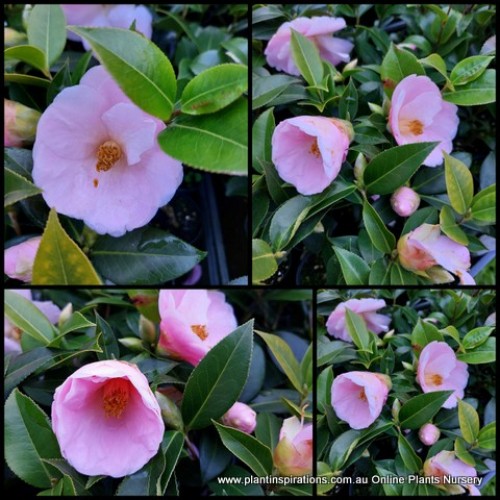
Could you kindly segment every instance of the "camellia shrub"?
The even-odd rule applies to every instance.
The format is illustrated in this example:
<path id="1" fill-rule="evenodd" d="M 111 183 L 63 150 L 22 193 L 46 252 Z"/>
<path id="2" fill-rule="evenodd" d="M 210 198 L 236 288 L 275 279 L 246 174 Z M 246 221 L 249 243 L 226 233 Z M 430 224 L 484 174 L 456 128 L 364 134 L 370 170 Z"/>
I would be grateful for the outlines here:
<path id="1" fill-rule="evenodd" d="M 253 211 L 253 279 L 254 283 L 314 285 L 400 285 L 444 283 L 487 284 L 494 283 L 496 178 L 495 5 L 380 4 L 290 5 L 259 4 L 252 9 Z"/>
<path id="2" fill-rule="evenodd" d="M 25 495 L 77 496 L 86 495 L 106 496 L 119 495 L 159 496 L 182 495 L 202 496 L 217 495 L 312 494 L 312 485 L 307 482 L 313 467 L 312 386 L 313 382 L 312 315 L 312 291 L 302 290 L 287 291 L 213 290 L 117 290 L 105 289 L 9 290 L 5 292 L 4 348 L 5 354 L 5 490 Z M 298 485 L 286 483 L 293 476 L 300 476 Z"/>
<path id="3" fill-rule="evenodd" d="M 317 470 L 321 478 L 320 491 L 326 494 L 348 496 L 424 496 L 450 494 L 495 495 L 496 405 L 495 381 L 496 373 L 496 295 L 492 290 L 369 290 L 320 290 L 317 297 L 318 328 L 317 367 Z"/>
<path id="4" fill-rule="evenodd" d="M 15 280 L 39 285 L 170 284 L 223 284 L 247 274 L 244 243 L 245 235 L 248 117 L 246 93 L 248 85 L 246 5 L 193 6 L 147 5 L 9 5 L 5 5 L 5 58 L 4 141 L 6 229 L 5 275 Z M 219 220 L 225 211 L 241 216 L 240 225 Z"/>

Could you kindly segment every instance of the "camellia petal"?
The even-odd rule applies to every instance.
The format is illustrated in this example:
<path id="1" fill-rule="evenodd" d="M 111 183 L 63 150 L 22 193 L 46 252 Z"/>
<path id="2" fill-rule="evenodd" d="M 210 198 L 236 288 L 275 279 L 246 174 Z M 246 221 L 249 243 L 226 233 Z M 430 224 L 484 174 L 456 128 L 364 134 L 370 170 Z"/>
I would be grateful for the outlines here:
<path id="1" fill-rule="evenodd" d="M 10 247 L 4 251 L 4 273 L 11 278 L 31 283 L 33 266 L 36 255 L 41 241 L 41 237 L 33 237 L 17 245 Z"/>

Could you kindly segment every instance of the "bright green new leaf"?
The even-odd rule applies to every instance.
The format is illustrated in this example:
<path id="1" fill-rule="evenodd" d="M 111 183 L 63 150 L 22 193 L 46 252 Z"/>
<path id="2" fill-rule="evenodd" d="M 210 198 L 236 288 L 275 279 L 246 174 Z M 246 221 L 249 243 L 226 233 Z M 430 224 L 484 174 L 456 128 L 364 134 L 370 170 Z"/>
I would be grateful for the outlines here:
<path id="1" fill-rule="evenodd" d="M 459 423 L 461 434 L 464 440 L 469 444 L 473 444 L 477 438 L 479 433 L 480 425 L 479 417 L 475 409 L 468 403 L 462 400 L 458 400 L 458 409 Z"/>
<path id="2" fill-rule="evenodd" d="M 494 224 L 496 221 L 496 183 L 495 183 L 482 190 L 474 196 L 471 206 L 471 214 L 474 221 L 480 224 Z"/>
<path id="3" fill-rule="evenodd" d="M 278 267 L 275 255 L 268 243 L 260 239 L 252 239 L 252 283 L 258 283 L 269 278 L 277 271 Z"/>
<path id="4" fill-rule="evenodd" d="M 463 347 L 467 350 L 472 349 L 484 343 L 489 337 L 494 330 L 493 327 L 484 326 L 475 328 L 466 334 L 462 341 Z"/>
<path id="5" fill-rule="evenodd" d="M 471 205 L 473 197 L 473 180 L 472 175 L 464 163 L 443 151 L 445 170 L 446 186 L 449 199 L 454 210 L 461 215 L 465 214 Z"/>
<path id="6" fill-rule="evenodd" d="M 454 86 L 464 85 L 476 79 L 481 76 L 494 58 L 493 56 L 486 56 L 481 55 L 477 56 L 471 56 L 460 61 L 451 71 L 450 78 Z"/>
<path id="7" fill-rule="evenodd" d="M 43 72 L 46 76 L 50 77 L 50 72 L 48 72 L 46 57 L 44 52 L 38 47 L 31 45 L 22 45 L 5 49 L 4 56 L 5 60 L 16 59 L 27 63 Z"/>
<path id="8" fill-rule="evenodd" d="M 444 205 L 441 210 L 439 220 L 441 231 L 445 234 L 450 238 L 460 244 L 464 245 L 468 245 L 469 240 L 466 234 L 459 226 L 455 220 L 455 217 L 452 209 L 448 205 Z"/>
<path id="9" fill-rule="evenodd" d="M 479 431 L 478 440 L 478 445 L 480 448 L 493 450 L 496 449 L 496 422 L 491 422 Z"/>
<path id="10" fill-rule="evenodd" d="M 466 84 L 459 87 L 454 91 L 448 91 L 443 93 L 443 98 L 447 101 L 462 106 L 468 106 L 481 105 L 495 102 L 496 98 L 496 70 L 492 69 L 487 69 L 480 77 Z"/>

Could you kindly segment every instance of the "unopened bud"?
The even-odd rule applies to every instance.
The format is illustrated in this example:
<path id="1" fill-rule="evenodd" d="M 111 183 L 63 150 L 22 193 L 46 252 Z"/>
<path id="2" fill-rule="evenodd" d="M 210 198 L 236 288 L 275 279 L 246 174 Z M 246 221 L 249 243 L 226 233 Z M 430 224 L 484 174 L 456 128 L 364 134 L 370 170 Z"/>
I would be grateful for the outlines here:
<path id="1" fill-rule="evenodd" d="M 61 327 L 69 320 L 73 313 L 73 307 L 72 303 L 68 303 L 62 310 L 59 316 L 58 323 L 59 328 Z"/>
<path id="2" fill-rule="evenodd" d="M 144 316 L 140 314 L 139 321 L 139 334 L 141 338 L 149 344 L 153 344 L 156 340 L 157 335 L 156 332 L 156 328 L 155 324 Z"/>
<path id="3" fill-rule="evenodd" d="M 17 102 L 6 99 L 4 99 L 4 146 L 9 147 L 21 147 L 25 145 L 30 144 L 34 141 L 35 137 L 37 124 L 41 114 L 37 111 L 23 105 Z"/>
<path id="4" fill-rule="evenodd" d="M 130 350 L 136 352 L 141 352 L 145 350 L 142 340 L 136 337 L 127 337 L 123 338 L 119 338 L 118 341 L 119 342 Z"/>
<path id="5" fill-rule="evenodd" d="M 11 28 L 4 27 L 4 47 L 7 48 L 19 45 L 26 43 L 26 35 L 15 30 Z"/>
<path id="6" fill-rule="evenodd" d="M 484 326 L 495 326 L 496 324 L 496 312 L 494 312 L 488 316 L 485 321 Z"/>
<path id="7" fill-rule="evenodd" d="M 406 186 L 402 186 L 394 192 L 391 198 L 391 205 L 393 209 L 396 213 L 402 217 L 408 217 L 414 213 L 418 208 L 420 204 L 420 198 L 418 194 L 412 189 Z"/>
<path id="8" fill-rule="evenodd" d="M 440 431 L 438 427 L 431 423 L 427 423 L 420 428 L 418 435 L 421 442 L 427 446 L 431 446 L 437 442 L 440 436 Z"/>
<path id="9" fill-rule="evenodd" d="M 223 416 L 221 420 L 224 425 L 235 428 L 250 435 L 254 430 L 257 424 L 256 417 L 256 412 L 246 404 L 237 401 Z"/>
<path id="10" fill-rule="evenodd" d="M 394 420 L 398 421 L 399 412 L 401 408 L 401 404 L 399 400 L 396 398 L 393 403 L 391 410 L 392 418 L 393 416 Z"/>
<path id="11" fill-rule="evenodd" d="M 379 114 L 383 116 L 385 116 L 384 110 L 382 106 L 369 102 L 368 105 L 369 109 L 374 113 Z"/>
<path id="12" fill-rule="evenodd" d="M 402 361 L 402 364 L 404 368 L 410 371 L 414 371 L 414 368 L 412 364 L 404 361 Z"/>
<path id="13" fill-rule="evenodd" d="M 363 179 L 363 174 L 366 167 L 367 163 L 365 156 L 361 153 L 359 153 L 355 161 L 354 168 L 354 176 L 358 181 L 362 181 Z"/>
<path id="14" fill-rule="evenodd" d="M 174 402 L 169 398 L 157 391 L 156 390 L 155 396 L 160 407 L 163 420 L 168 427 L 178 430 L 183 430 L 183 422 L 180 410 Z"/>
<path id="15" fill-rule="evenodd" d="M 344 74 L 347 70 L 348 71 L 352 70 L 356 68 L 358 63 L 358 59 L 357 58 L 352 60 L 344 66 L 343 72 Z"/>
<path id="16" fill-rule="evenodd" d="M 40 244 L 42 237 L 34 237 L 8 248 L 4 252 L 4 273 L 11 278 L 26 282 L 31 282 L 34 263 Z"/>

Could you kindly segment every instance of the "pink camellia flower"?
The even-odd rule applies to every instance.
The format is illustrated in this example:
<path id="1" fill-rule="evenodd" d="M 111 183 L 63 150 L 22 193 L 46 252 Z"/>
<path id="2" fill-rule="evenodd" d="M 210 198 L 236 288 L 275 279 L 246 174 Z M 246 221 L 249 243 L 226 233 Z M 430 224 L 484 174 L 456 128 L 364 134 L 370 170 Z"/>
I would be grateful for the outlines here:
<path id="1" fill-rule="evenodd" d="M 312 424 L 305 424 L 294 416 L 284 420 L 280 432 L 279 441 L 273 453 L 274 464 L 281 476 L 297 476 L 310 475 L 312 472 L 313 456 L 313 433 Z"/>
<path id="2" fill-rule="evenodd" d="M 264 53 L 270 66 L 292 75 L 301 75 L 293 60 L 291 46 L 291 28 L 309 39 L 318 47 L 321 58 L 337 66 L 341 62 L 349 62 L 350 58 L 349 54 L 354 45 L 349 41 L 331 36 L 335 32 L 345 28 L 346 24 L 345 19 L 326 16 L 308 18 L 302 17 L 297 18 L 290 22 L 286 22 L 280 26 L 278 30 L 269 41 Z"/>
<path id="3" fill-rule="evenodd" d="M 398 145 L 422 142 L 439 142 L 435 149 L 428 155 L 423 164 L 432 167 L 439 165 L 444 161 L 442 151 L 450 153 L 453 147 L 452 142 L 457 132 L 459 121 L 457 114 L 457 106 L 443 100 L 439 88 L 426 76 L 409 75 L 399 82 L 393 93 L 389 115 L 389 122 L 392 133 Z"/>
<path id="4" fill-rule="evenodd" d="M 4 147 L 20 147 L 31 144 L 34 141 L 37 124 L 41 115 L 38 111 L 32 109 L 17 102 L 6 99 L 4 99 Z"/>
<path id="5" fill-rule="evenodd" d="M 466 363 L 458 360 L 452 348 L 445 342 L 433 341 L 426 345 L 422 351 L 418 360 L 417 379 L 424 393 L 439 391 L 452 390 L 455 392 L 444 402 L 443 407 L 447 409 L 453 408 L 457 406 L 457 398 L 464 398 L 464 390 L 467 385 L 468 379 L 468 368 Z"/>
<path id="6" fill-rule="evenodd" d="M 339 419 L 346 421 L 352 429 L 363 429 L 368 427 L 378 418 L 387 399 L 389 391 L 392 385 L 389 378 L 385 375 L 369 372 L 353 371 L 336 376 L 331 389 L 331 396 L 332 406 Z"/>
<path id="7" fill-rule="evenodd" d="M 281 178 L 295 187 L 300 194 L 309 195 L 322 192 L 336 178 L 347 155 L 349 144 L 353 137 L 353 130 L 351 124 L 339 119 L 314 116 L 300 116 L 284 120 L 277 125 L 272 137 L 272 159 Z"/>
<path id="8" fill-rule="evenodd" d="M 156 143 L 156 137 L 165 127 L 163 122 L 147 114 L 130 101 L 102 66 L 96 66 L 85 74 L 79 85 L 64 89 L 47 109 L 40 120 L 33 152 L 33 178 L 36 185 L 42 189 L 45 201 L 59 213 L 82 220 L 97 233 L 118 236 L 149 223 L 159 208 L 171 200 L 182 180 L 183 174 L 182 164 L 166 155 Z"/>
<path id="9" fill-rule="evenodd" d="M 159 310 L 161 319 L 160 328 L 160 337 L 157 349 L 160 354 L 164 354 L 177 359 L 184 360 L 196 366 L 208 351 L 237 327 L 237 321 L 232 306 L 226 302 L 224 294 L 218 291 L 200 290 L 161 290 L 159 294 Z"/>
<path id="10" fill-rule="evenodd" d="M 436 486 L 441 489 L 446 491 L 450 494 L 460 494 L 464 493 L 464 489 L 466 478 L 477 477 L 477 473 L 474 467 L 466 464 L 456 457 L 454 451 L 442 451 L 425 461 L 423 468 L 424 476 L 437 478 L 439 482 Z M 457 484 L 451 484 L 445 483 L 444 477 L 455 478 L 459 477 L 464 479 L 464 486 Z M 467 490 L 469 485 L 467 485 Z"/>
<path id="11" fill-rule="evenodd" d="M 27 289 L 11 289 L 10 291 L 14 292 L 31 301 L 47 318 L 50 322 L 54 324 L 58 323 L 61 312 L 60 308 L 50 301 L 37 301 L 32 299 L 32 292 Z M 6 315 L 4 315 L 4 350 L 6 354 L 10 353 L 17 354 L 22 352 L 20 341 L 21 342 L 22 331 L 10 322 Z"/>
<path id="12" fill-rule="evenodd" d="M 33 237 L 17 245 L 10 247 L 4 251 L 4 273 L 11 278 L 26 282 L 31 282 L 32 278 L 32 273 L 34 261 L 41 241 L 41 237 Z"/>
<path id="13" fill-rule="evenodd" d="M 145 6 L 141 5 L 137 6 L 133 4 L 120 4 L 116 5 L 110 4 L 62 4 L 61 7 L 64 13 L 68 25 L 72 25 L 90 27 L 112 27 L 129 29 L 134 22 L 136 30 L 141 33 L 149 39 L 151 39 L 152 33 L 152 16 L 149 10 Z M 90 50 L 90 46 L 87 42 L 77 35 L 68 30 L 67 35 L 68 39 L 75 41 L 82 41 L 86 50 Z"/>
<path id="14" fill-rule="evenodd" d="M 347 328 L 345 316 L 347 308 L 355 313 L 359 314 L 365 321 L 367 328 L 374 333 L 378 334 L 382 332 L 387 332 L 391 320 L 389 316 L 378 314 L 376 311 L 386 306 L 385 300 L 381 299 L 364 298 L 362 299 L 350 299 L 337 305 L 328 318 L 326 325 L 327 330 L 330 335 L 341 340 L 348 342 L 353 342 Z"/>
<path id="15" fill-rule="evenodd" d="M 52 426 L 64 458 L 79 472 L 90 476 L 97 475 L 105 475 L 117 478 L 134 473 L 142 467 L 157 453 L 163 437 L 164 427 L 160 408 L 146 378 L 135 365 L 127 362 L 114 360 L 105 360 L 86 364 L 71 375 L 56 389 L 52 406 Z"/>
<path id="16" fill-rule="evenodd" d="M 467 247 L 456 242 L 441 233 L 439 225 L 423 224 L 417 228 L 401 237 L 397 245 L 400 263 L 404 268 L 417 274 L 428 278 L 437 283 L 453 281 L 453 276 L 444 270 L 449 271 L 459 277 L 462 284 L 475 284 L 473 277 L 467 272 L 471 267 L 470 253 Z M 434 266 L 441 266 L 442 269 Z"/>
<path id="17" fill-rule="evenodd" d="M 421 427 L 418 434 L 420 441 L 427 446 L 431 446 L 437 442 L 440 436 L 440 431 L 438 427 L 431 423 L 427 423 Z"/>
<path id="18" fill-rule="evenodd" d="M 406 186 L 402 186 L 394 192 L 391 198 L 391 205 L 393 209 L 396 213 L 402 217 L 408 217 L 414 213 L 418 208 L 420 204 L 420 198 L 418 194 L 412 189 Z"/>
<path id="19" fill-rule="evenodd" d="M 256 417 L 256 412 L 246 404 L 237 401 L 224 415 L 221 420 L 224 425 L 238 429 L 243 432 L 250 434 L 253 432 L 257 424 Z"/>

